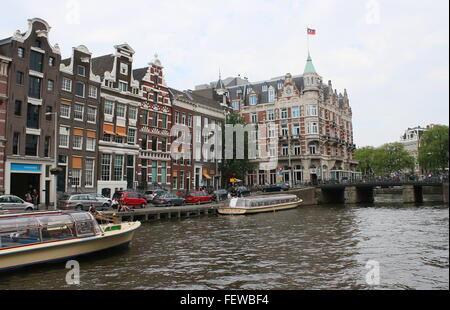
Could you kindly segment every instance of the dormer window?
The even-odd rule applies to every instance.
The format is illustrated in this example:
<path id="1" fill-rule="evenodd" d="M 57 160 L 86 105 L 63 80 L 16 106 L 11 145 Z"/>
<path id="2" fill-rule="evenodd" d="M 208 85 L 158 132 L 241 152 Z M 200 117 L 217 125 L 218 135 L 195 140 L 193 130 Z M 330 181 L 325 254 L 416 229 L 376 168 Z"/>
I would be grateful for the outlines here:
<path id="1" fill-rule="evenodd" d="M 78 75 L 81 76 L 85 76 L 86 74 L 86 68 L 83 66 L 78 66 Z"/>
<path id="2" fill-rule="evenodd" d="M 268 89 L 267 85 L 263 85 L 262 88 L 262 92 L 267 92 Z"/>
<path id="3" fill-rule="evenodd" d="M 128 91 L 128 84 L 125 82 L 120 81 L 119 84 L 119 89 L 121 92 L 125 92 Z"/>
<path id="4" fill-rule="evenodd" d="M 283 83 L 279 82 L 278 85 L 277 85 L 279 90 L 283 88 Z"/>
<path id="5" fill-rule="evenodd" d="M 256 105 L 257 103 L 257 97 L 255 95 L 251 95 L 253 96 L 250 96 L 250 105 Z"/>
<path id="6" fill-rule="evenodd" d="M 275 100 L 275 91 L 272 87 L 270 90 L 269 88 L 268 95 L 268 99 L 269 103 L 273 103 Z"/>

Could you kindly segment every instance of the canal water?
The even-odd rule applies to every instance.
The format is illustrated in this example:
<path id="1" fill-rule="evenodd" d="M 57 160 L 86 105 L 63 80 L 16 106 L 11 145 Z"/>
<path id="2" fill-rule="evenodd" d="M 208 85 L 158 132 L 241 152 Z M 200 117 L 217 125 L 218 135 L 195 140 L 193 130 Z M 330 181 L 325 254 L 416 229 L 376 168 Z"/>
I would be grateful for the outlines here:
<path id="1" fill-rule="evenodd" d="M 381 202 L 374 205 L 346 206 L 342 205 L 312 206 L 283 212 L 234 217 L 210 216 L 180 220 L 166 220 L 146 224 L 138 231 L 130 248 L 111 250 L 97 255 L 80 258 L 81 277 L 79 286 L 68 286 L 65 280 L 68 270 L 63 263 L 32 267 L 22 270 L 0 274 L 0 290 L 7 289 L 137 289 L 141 290 L 162 289 L 249 289 L 256 290 L 275 289 L 279 290 L 330 289 L 449 289 L 449 205 L 428 203 L 417 205 L 407 205 Z"/>

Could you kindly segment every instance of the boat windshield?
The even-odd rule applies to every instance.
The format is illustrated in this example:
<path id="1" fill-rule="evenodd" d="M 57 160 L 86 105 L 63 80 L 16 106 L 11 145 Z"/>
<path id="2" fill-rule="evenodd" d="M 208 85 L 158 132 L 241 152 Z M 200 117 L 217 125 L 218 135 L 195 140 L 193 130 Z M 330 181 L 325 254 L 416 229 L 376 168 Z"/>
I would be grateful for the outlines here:
<path id="1" fill-rule="evenodd" d="M 55 213 L 28 215 L 15 215 L 0 217 L 0 250 L 8 248 L 30 245 L 46 242 L 59 241 L 81 237 L 85 237 L 94 236 L 101 233 L 100 228 L 91 214 L 83 212 L 75 213 L 65 213 L 55 212 Z"/>

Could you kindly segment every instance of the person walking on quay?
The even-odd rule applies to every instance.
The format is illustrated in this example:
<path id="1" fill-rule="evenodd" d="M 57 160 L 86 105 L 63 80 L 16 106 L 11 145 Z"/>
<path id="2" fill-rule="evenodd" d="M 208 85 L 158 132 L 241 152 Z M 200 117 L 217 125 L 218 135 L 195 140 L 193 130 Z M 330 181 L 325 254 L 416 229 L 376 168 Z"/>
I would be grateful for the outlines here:
<path id="1" fill-rule="evenodd" d="M 33 189 L 31 196 L 32 196 L 32 202 L 35 207 L 38 208 L 39 199 L 39 195 L 36 189 Z"/>
<path id="2" fill-rule="evenodd" d="M 32 196 L 29 190 L 25 195 L 25 200 L 26 202 L 31 203 L 33 202 Z"/>

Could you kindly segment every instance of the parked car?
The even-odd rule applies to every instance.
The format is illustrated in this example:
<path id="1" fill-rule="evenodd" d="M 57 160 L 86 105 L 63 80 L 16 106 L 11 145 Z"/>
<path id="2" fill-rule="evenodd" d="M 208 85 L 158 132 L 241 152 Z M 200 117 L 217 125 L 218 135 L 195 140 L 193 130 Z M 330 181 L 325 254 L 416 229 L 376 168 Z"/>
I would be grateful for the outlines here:
<path id="1" fill-rule="evenodd" d="M 242 197 L 251 195 L 251 193 L 250 189 L 244 186 L 240 186 L 235 188 L 230 189 L 230 192 L 232 196 Z"/>
<path id="2" fill-rule="evenodd" d="M 285 182 L 279 182 L 281 183 L 277 183 L 276 185 L 281 187 L 281 190 L 284 191 L 289 191 L 290 189 L 291 188 L 289 183 Z"/>
<path id="3" fill-rule="evenodd" d="M 227 200 L 229 192 L 227 190 L 223 189 L 218 189 L 220 190 L 217 190 L 212 193 L 213 201 L 218 201 Z"/>
<path id="4" fill-rule="evenodd" d="M 213 198 L 212 196 L 204 192 L 200 191 L 190 191 L 186 194 L 185 199 L 186 203 L 196 204 L 205 203 L 211 202 Z"/>
<path id="5" fill-rule="evenodd" d="M 145 208 L 147 205 L 147 201 L 142 194 L 140 194 L 132 192 L 122 191 L 124 192 L 117 193 L 117 196 L 115 193 L 115 199 L 121 201 L 122 205 L 128 206 L 131 207 L 138 207 Z"/>
<path id="6" fill-rule="evenodd" d="M 104 200 L 105 199 L 100 199 L 93 195 L 89 194 L 74 194 L 72 195 L 66 195 L 62 197 L 59 201 L 58 209 L 69 210 L 74 209 L 88 211 L 92 207 L 98 210 L 101 209 L 107 209 L 110 207 L 110 203 Z"/>
<path id="7" fill-rule="evenodd" d="M 157 206 L 168 206 L 172 205 L 179 206 L 184 205 L 186 202 L 184 198 L 172 193 L 159 193 L 152 201 L 152 203 Z"/>
<path id="8" fill-rule="evenodd" d="M 110 207 L 112 202 L 112 199 L 109 198 L 102 195 L 103 194 L 92 193 L 93 194 L 89 193 L 91 195 L 97 198 L 97 199 L 109 204 Z"/>
<path id="9" fill-rule="evenodd" d="M 16 196 L 12 195 L 2 195 L 4 196 L 0 196 L 0 210 L 21 211 L 32 211 L 36 209 L 36 207 L 31 203 L 26 202 L 20 198 Z"/>
<path id="10" fill-rule="evenodd" d="M 269 185 L 265 186 L 262 190 L 264 192 L 278 192 L 282 191 L 282 187 L 278 184 L 272 184 L 274 185 Z"/>
<path id="11" fill-rule="evenodd" d="M 144 193 L 144 197 L 147 201 L 149 203 L 153 201 L 153 200 L 158 194 L 167 193 L 167 191 L 163 189 L 157 189 L 153 190 L 149 190 Z"/>

